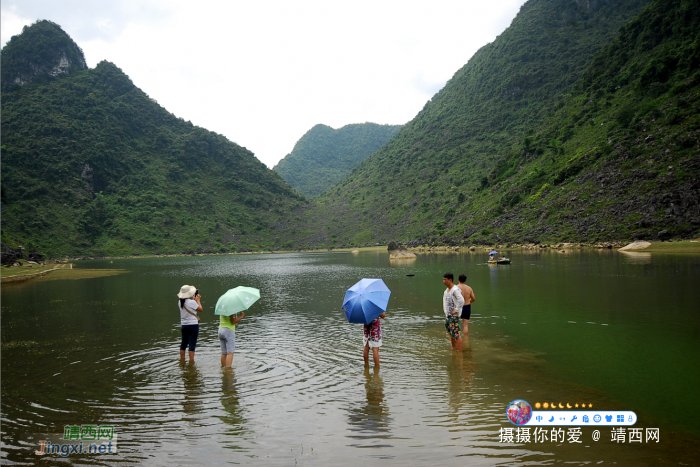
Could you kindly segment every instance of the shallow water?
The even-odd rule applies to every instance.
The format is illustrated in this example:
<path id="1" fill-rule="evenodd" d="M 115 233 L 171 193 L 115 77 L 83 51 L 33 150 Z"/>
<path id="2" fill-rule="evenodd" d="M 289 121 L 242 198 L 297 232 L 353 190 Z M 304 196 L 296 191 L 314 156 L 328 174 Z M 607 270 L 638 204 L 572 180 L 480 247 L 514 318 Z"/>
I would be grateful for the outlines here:
<path id="1" fill-rule="evenodd" d="M 625 255 L 612 251 L 560 252 L 512 252 L 510 266 L 487 266 L 484 254 L 423 254 L 414 262 L 390 262 L 386 253 L 321 253 L 142 259 L 79 262 L 79 268 L 111 267 L 129 269 L 128 274 L 91 279 L 30 282 L 2 288 L 2 463 L 37 464 L 34 451 L 44 433 L 63 433 L 64 425 L 114 425 L 119 437 L 119 454 L 40 459 L 43 463 L 179 465 L 191 464 L 354 465 L 361 463 L 394 465 L 530 465 L 612 463 L 623 465 L 697 464 L 699 431 L 691 412 L 700 395 L 700 315 L 700 257 Z M 659 427 L 660 443 L 616 444 L 604 428 L 601 441 L 593 442 L 590 430 L 583 429 L 582 443 L 499 443 L 499 428 L 511 426 L 504 415 L 507 404 L 518 397 L 534 402 L 590 403 L 599 410 L 635 410 L 639 427 Z M 363 367 L 361 326 L 347 324 L 339 309 L 345 290 L 362 277 L 382 277 L 392 291 L 385 323 L 380 372 Z M 443 271 L 466 272 L 477 296 L 464 354 L 454 354 L 445 335 L 441 305 Z M 262 298 L 237 327 L 234 369 L 221 370 L 214 305 L 219 295 L 238 284 L 260 288 Z M 175 294 L 185 282 L 199 287 L 205 307 L 194 366 L 178 362 L 179 320 Z"/>

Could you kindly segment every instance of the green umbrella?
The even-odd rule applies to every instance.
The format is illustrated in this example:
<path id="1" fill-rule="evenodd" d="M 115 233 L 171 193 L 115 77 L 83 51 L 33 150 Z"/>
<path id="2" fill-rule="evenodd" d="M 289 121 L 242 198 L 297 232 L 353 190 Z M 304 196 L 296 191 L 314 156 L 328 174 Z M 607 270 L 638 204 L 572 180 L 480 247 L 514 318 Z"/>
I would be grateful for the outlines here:
<path id="1" fill-rule="evenodd" d="M 215 315 L 229 316 L 240 311 L 246 310 L 256 302 L 260 297 L 260 293 L 258 289 L 247 287 L 239 286 L 229 290 L 218 299 L 215 309 Z"/>

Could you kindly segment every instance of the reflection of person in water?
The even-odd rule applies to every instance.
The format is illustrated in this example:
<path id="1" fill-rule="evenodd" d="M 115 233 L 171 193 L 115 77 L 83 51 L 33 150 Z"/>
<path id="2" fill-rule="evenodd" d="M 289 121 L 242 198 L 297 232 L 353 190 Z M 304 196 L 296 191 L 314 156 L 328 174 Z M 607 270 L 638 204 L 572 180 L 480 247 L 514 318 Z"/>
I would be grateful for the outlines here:
<path id="1" fill-rule="evenodd" d="M 237 390 L 235 374 L 233 369 L 226 368 L 222 370 L 222 395 L 221 399 L 222 405 L 227 414 L 220 419 L 228 424 L 233 430 L 232 434 L 239 434 L 243 432 L 243 425 L 245 420 L 241 415 L 240 402 Z"/>
<path id="2" fill-rule="evenodd" d="M 193 362 L 187 363 L 181 359 L 180 364 L 184 385 L 184 396 L 182 400 L 183 409 L 186 414 L 191 415 L 201 412 L 202 408 L 202 401 L 200 397 L 203 389 L 204 389 L 204 383 L 201 374 Z"/>
<path id="3" fill-rule="evenodd" d="M 367 400 L 366 405 L 354 408 L 350 410 L 349 417 L 350 430 L 356 433 L 348 437 L 361 439 L 390 438 L 389 416 L 387 407 L 384 401 L 384 385 L 383 381 L 379 375 L 379 370 L 376 366 L 370 375 L 370 370 L 367 366 L 364 371 L 366 396 Z"/>
<path id="4" fill-rule="evenodd" d="M 465 396 L 465 392 L 467 392 L 474 378 L 476 370 L 478 366 L 472 359 L 472 355 L 468 337 L 466 337 L 464 344 L 462 353 L 453 353 L 451 365 L 447 365 L 448 387 L 448 398 L 450 409 L 450 416 L 455 422 L 459 422 L 459 416 L 463 415 L 462 406 L 471 403 L 471 399 Z"/>

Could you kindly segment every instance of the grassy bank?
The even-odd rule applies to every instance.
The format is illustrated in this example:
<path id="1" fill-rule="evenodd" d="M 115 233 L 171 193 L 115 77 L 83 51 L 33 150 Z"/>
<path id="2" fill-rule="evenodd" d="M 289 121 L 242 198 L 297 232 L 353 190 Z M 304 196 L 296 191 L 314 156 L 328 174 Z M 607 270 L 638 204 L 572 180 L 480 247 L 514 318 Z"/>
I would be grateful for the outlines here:
<path id="1" fill-rule="evenodd" d="M 700 239 L 695 239 L 695 240 L 653 243 L 647 248 L 640 250 L 634 250 L 634 251 L 654 253 L 685 254 L 700 254 Z"/>
<path id="2" fill-rule="evenodd" d="M 75 258 L 75 260 L 82 260 L 107 259 L 111 260 L 124 259 L 134 259 L 141 258 L 143 259 L 200 256 L 217 256 L 240 255 L 274 254 L 297 253 L 315 253 L 332 251 L 337 252 L 348 252 L 356 250 L 363 251 L 387 251 L 387 245 L 382 246 L 347 248 L 337 248 L 329 249 L 325 248 L 313 249 L 275 250 L 263 250 L 244 252 L 208 253 L 186 254 L 172 254 L 150 255 L 118 256 L 92 257 Z"/>
<path id="3" fill-rule="evenodd" d="M 126 272 L 124 269 L 72 269 L 72 264 L 47 264 L 45 265 L 24 266 L 8 268 L 2 267 L 2 280 L 3 286 L 18 283 L 24 283 L 30 281 L 38 281 L 68 279 L 79 279 L 114 275 Z"/>
<path id="4" fill-rule="evenodd" d="M 127 270 L 123 269 L 73 269 L 69 270 L 65 269 L 66 270 L 56 270 L 44 276 L 39 277 L 34 281 L 52 281 L 50 280 L 82 279 L 116 275 L 128 272 Z"/>
<path id="5" fill-rule="evenodd" d="M 70 269 L 70 264 L 58 264 L 50 263 L 52 264 L 38 265 L 25 265 L 17 267 L 2 267 L 0 270 L 0 274 L 2 278 L 36 274 L 46 271 L 58 268 L 65 268 Z"/>

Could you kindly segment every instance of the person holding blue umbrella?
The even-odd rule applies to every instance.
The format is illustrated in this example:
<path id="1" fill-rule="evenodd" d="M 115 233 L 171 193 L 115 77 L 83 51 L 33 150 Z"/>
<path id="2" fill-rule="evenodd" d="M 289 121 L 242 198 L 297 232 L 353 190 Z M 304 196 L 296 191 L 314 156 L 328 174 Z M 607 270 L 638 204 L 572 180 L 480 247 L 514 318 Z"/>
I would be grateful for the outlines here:
<path id="1" fill-rule="evenodd" d="M 381 279 L 369 279 L 365 278 L 351 287 L 346 293 L 342 308 L 349 323 L 360 323 L 364 324 L 363 333 L 363 342 L 364 346 L 363 355 L 365 365 L 369 365 L 369 349 L 372 349 L 375 368 L 379 368 L 380 364 L 379 355 L 379 348 L 382 344 L 382 331 L 380 319 L 385 319 L 388 302 L 391 292 Z"/>
<path id="2" fill-rule="evenodd" d="M 364 365 L 369 366 L 369 349 L 372 348 L 373 358 L 375 368 L 380 368 L 379 349 L 382 344 L 382 327 L 379 318 L 384 319 L 386 318 L 386 312 L 383 312 L 380 316 L 368 324 L 364 324 L 363 335 L 363 341 L 364 345 L 363 352 Z"/>
<path id="3" fill-rule="evenodd" d="M 260 298 L 259 290 L 254 288 L 239 286 L 229 290 L 218 299 L 215 309 L 215 315 L 220 315 L 220 324 L 218 332 L 221 348 L 221 365 L 227 368 L 231 368 L 235 349 L 235 333 L 236 325 L 245 315 L 245 311 Z M 238 312 L 241 312 L 239 317 Z"/>

